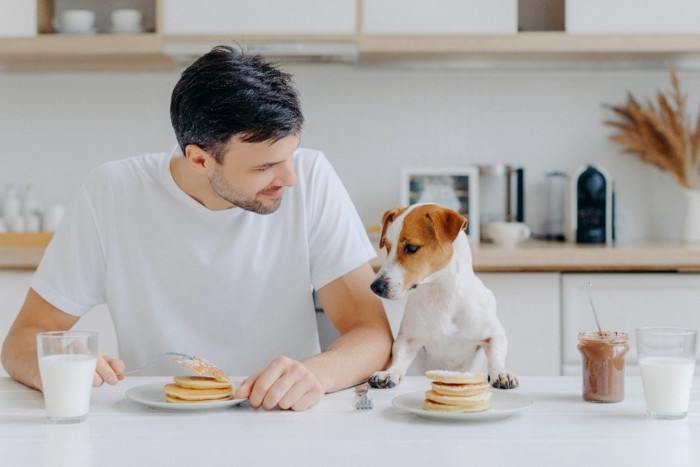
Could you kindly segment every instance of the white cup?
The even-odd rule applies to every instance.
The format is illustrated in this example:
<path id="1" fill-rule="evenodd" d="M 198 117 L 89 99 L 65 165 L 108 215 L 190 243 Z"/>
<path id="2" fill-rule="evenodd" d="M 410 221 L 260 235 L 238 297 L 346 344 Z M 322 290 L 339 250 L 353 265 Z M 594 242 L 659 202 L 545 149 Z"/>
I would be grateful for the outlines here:
<path id="1" fill-rule="evenodd" d="M 646 327 L 636 329 L 636 341 L 638 356 L 638 361 L 643 383 L 647 416 L 651 418 L 666 419 L 681 419 L 687 416 L 692 381 L 694 372 L 697 341 L 697 331 L 693 329 L 675 328 Z"/>
<path id="2" fill-rule="evenodd" d="M 142 18 L 142 14 L 140 10 L 134 9 L 116 9 L 110 13 L 111 25 L 113 30 L 133 31 L 141 28 Z"/>
<path id="3" fill-rule="evenodd" d="M 530 237 L 531 233 L 527 225 L 523 223 L 509 222 L 496 222 L 488 224 L 488 233 L 493 242 L 500 246 L 507 247 L 513 247 L 518 243 Z"/>
<path id="4" fill-rule="evenodd" d="M 68 31 L 81 32 L 91 31 L 95 24 L 95 13 L 90 10 L 78 9 L 64 10 L 60 16 L 60 27 Z"/>
<path id="5" fill-rule="evenodd" d="M 94 332 L 72 331 L 54 331 L 37 333 L 37 351 L 42 387 L 46 408 L 48 420 L 54 423 L 75 423 L 84 421 L 87 417 L 92 389 L 92 384 L 96 367 L 98 340 L 98 334 Z"/>

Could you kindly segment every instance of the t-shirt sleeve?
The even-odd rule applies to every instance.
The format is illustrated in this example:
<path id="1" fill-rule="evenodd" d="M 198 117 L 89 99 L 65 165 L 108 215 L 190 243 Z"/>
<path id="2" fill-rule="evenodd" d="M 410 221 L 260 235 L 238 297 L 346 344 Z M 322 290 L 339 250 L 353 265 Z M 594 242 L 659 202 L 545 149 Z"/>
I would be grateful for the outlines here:
<path id="1" fill-rule="evenodd" d="M 105 255 L 87 189 L 83 186 L 68 208 L 59 228 L 47 248 L 37 270 L 33 276 L 30 285 L 37 293 L 54 306 L 67 313 L 76 316 L 81 316 L 97 305 L 105 302 Z"/>
<path id="2" fill-rule="evenodd" d="M 335 171 L 324 155 L 320 154 L 314 162 L 309 181 L 309 201 L 310 205 L 309 228 L 309 249 L 311 261 L 311 277 L 313 286 L 318 289 L 356 268 L 375 257 L 376 253 L 370 242 L 363 224 L 347 192 Z"/>

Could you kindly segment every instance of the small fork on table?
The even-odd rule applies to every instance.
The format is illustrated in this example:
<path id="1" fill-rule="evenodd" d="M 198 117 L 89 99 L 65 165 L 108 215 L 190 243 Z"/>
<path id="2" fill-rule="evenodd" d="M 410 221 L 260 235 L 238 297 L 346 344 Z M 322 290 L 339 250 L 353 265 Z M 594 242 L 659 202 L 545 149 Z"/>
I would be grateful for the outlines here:
<path id="1" fill-rule="evenodd" d="M 355 404 L 356 410 L 369 410 L 373 409 L 373 403 L 367 394 L 370 387 L 368 383 L 364 383 L 355 387 L 355 393 L 359 396 Z"/>

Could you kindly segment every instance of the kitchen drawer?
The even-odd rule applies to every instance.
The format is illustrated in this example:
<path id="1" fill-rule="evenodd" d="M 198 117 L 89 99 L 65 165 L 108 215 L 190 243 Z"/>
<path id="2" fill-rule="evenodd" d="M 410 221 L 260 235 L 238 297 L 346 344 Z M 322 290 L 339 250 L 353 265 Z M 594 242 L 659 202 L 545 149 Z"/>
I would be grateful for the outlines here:
<path id="1" fill-rule="evenodd" d="M 357 2 L 353 0 L 253 0 L 163 0 L 163 30 L 166 35 L 354 35 L 357 31 Z"/>
<path id="2" fill-rule="evenodd" d="M 628 333 L 629 337 L 630 350 L 626 358 L 627 374 L 638 374 L 635 329 L 644 326 L 667 326 L 700 329 L 700 273 L 626 273 L 600 274 L 563 274 L 562 283 L 562 315 L 563 375 L 581 374 L 581 356 L 577 349 L 577 334 L 581 331 L 596 331 L 596 326 L 587 293 L 587 283 L 591 281 L 593 298 L 601 326 L 604 330 L 623 331 Z M 697 365 L 696 372 L 700 369 Z"/>
<path id="3" fill-rule="evenodd" d="M 363 6 L 363 23 L 364 33 L 370 35 L 449 35 L 472 34 L 513 34 L 517 32 L 517 16 L 518 5 L 517 0 L 435 0 L 431 1 L 419 0 L 367 0 Z"/>

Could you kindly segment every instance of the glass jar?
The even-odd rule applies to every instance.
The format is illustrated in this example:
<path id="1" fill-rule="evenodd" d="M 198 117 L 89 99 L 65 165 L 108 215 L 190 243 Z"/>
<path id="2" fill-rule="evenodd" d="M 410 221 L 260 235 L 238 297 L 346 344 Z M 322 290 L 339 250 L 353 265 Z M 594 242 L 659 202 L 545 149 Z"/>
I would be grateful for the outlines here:
<path id="1" fill-rule="evenodd" d="M 607 403 L 618 402 L 624 400 L 624 384 L 625 356 L 629 349 L 627 333 L 622 332 L 580 332 L 578 336 L 578 349 L 582 356 L 583 362 L 583 399 L 587 401 Z"/>

